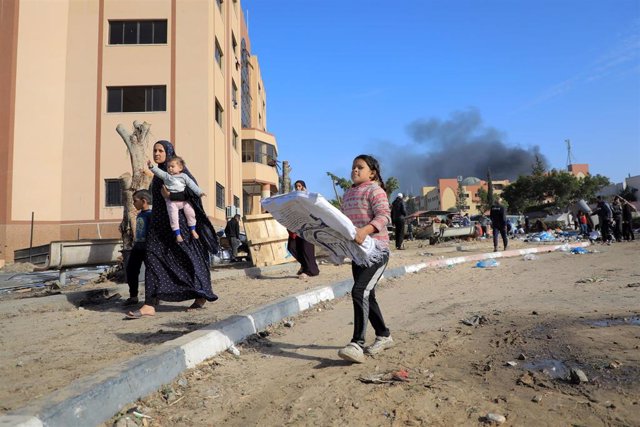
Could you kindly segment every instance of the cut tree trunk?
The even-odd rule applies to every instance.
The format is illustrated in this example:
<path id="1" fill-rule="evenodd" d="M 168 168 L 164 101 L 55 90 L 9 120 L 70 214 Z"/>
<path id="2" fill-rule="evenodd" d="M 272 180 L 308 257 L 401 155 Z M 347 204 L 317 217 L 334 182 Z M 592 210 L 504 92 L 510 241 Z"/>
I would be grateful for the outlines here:
<path id="1" fill-rule="evenodd" d="M 280 192 L 283 194 L 287 193 L 291 191 L 291 182 L 290 175 L 291 169 L 288 161 L 284 160 L 282 163 L 282 188 Z"/>
<path id="2" fill-rule="evenodd" d="M 133 205 L 133 193 L 138 190 L 143 189 L 148 189 L 152 178 L 144 173 L 148 156 L 147 152 L 149 131 L 151 125 L 146 122 L 133 121 L 133 132 L 129 133 L 122 124 L 118 124 L 116 128 L 117 133 L 121 136 L 127 148 L 130 157 L 132 173 L 125 173 L 119 177 L 122 183 L 124 207 L 123 214 L 123 218 L 119 228 L 122 235 L 124 249 L 131 249 L 133 245 L 133 238 L 135 231 L 135 227 L 137 211 Z"/>

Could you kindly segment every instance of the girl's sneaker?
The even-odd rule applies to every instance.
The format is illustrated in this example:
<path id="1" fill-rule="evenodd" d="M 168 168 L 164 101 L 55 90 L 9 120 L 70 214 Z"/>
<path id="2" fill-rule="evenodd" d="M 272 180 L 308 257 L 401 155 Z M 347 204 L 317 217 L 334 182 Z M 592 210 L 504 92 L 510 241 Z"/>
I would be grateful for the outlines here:
<path id="1" fill-rule="evenodd" d="M 377 336 L 374 342 L 371 346 L 368 346 L 365 350 L 367 354 L 374 355 L 379 353 L 386 349 L 390 348 L 394 346 L 394 342 L 391 336 L 387 337 Z"/>
<path id="2" fill-rule="evenodd" d="M 346 346 L 338 351 L 338 356 L 343 359 L 355 363 L 363 363 L 365 359 L 364 353 L 361 347 L 357 343 L 351 342 Z"/>

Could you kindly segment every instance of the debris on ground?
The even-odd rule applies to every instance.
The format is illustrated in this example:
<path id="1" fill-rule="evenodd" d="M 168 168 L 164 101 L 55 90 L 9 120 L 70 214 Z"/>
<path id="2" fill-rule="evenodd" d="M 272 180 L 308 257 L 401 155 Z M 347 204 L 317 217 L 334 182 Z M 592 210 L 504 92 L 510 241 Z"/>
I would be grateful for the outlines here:
<path id="1" fill-rule="evenodd" d="M 482 260 L 476 263 L 476 267 L 481 268 L 487 268 L 496 267 L 500 265 L 500 263 L 496 260 L 492 258 L 487 260 Z"/>
<path id="2" fill-rule="evenodd" d="M 589 254 L 590 252 L 584 248 L 580 247 L 575 247 L 571 249 L 570 253 L 575 254 Z"/>
<path id="3" fill-rule="evenodd" d="M 587 376 L 586 375 L 582 370 L 575 368 L 571 368 L 569 374 L 569 376 L 568 381 L 574 384 L 586 383 L 589 381 Z"/>
<path id="4" fill-rule="evenodd" d="M 462 318 L 461 323 L 462 323 L 468 326 L 474 326 L 481 325 L 489 323 L 489 321 L 487 317 L 483 315 L 475 315 L 463 320 Z"/>
<path id="5" fill-rule="evenodd" d="M 605 279 L 602 277 L 597 276 L 594 276 L 576 281 L 576 283 L 590 283 L 603 282 Z"/>
<path id="6" fill-rule="evenodd" d="M 492 413 L 488 413 L 483 419 L 487 422 L 499 424 L 506 422 L 506 417 L 500 414 Z"/>
<path id="7" fill-rule="evenodd" d="M 240 352 L 238 348 L 234 345 L 232 343 L 232 345 L 228 347 L 227 352 L 228 352 L 236 357 L 238 357 L 240 356 Z"/>
<path id="8" fill-rule="evenodd" d="M 377 373 L 359 377 L 358 380 L 366 384 L 386 384 L 396 382 L 409 382 L 409 372 L 405 369 L 400 369 L 400 370 L 384 373 Z"/>

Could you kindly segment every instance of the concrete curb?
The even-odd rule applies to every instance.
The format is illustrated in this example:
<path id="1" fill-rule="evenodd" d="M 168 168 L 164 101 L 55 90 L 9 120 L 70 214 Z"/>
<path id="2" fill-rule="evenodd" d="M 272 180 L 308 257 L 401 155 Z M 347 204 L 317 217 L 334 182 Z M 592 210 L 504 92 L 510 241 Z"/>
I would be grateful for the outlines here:
<path id="1" fill-rule="evenodd" d="M 345 296 L 351 289 L 352 279 L 342 281 L 280 299 L 248 312 L 238 314 L 163 344 L 126 362 L 118 363 L 87 377 L 75 381 L 69 385 L 22 408 L 0 418 L 0 427 L 16 426 L 25 427 L 85 425 L 97 425 L 109 419 L 127 404 L 153 392 L 163 385 L 171 382 L 185 370 L 191 368 L 229 348 L 233 344 L 237 343 L 275 323 L 306 310 L 321 302 Z M 567 247 L 587 247 L 589 242 L 566 245 L 555 245 L 491 253 L 484 253 L 437 260 L 390 269 L 385 272 L 385 278 L 398 277 L 428 268 L 436 268 L 485 259 L 519 256 L 534 253 L 552 252 Z"/>

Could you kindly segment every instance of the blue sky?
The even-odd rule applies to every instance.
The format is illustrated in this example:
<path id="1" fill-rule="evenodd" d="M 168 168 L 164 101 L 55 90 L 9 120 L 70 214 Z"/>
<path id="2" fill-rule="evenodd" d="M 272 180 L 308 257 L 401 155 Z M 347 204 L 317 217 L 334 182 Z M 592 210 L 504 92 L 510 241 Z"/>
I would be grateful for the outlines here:
<path id="1" fill-rule="evenodd" d="M 557 0 L 525 1 L 469 0 L 399 0 L 394 2 L 371 0 L 244 0 L 242 4 L 248 19 L 253 54 L 258 56 L 267 95 L 268 131 L 277 135 L 279 159 L 291 162 L 293 179 L 305 179 L 310 190 L 333 197 L 328 171 L 348 178 L 353 156 L 370 152 L 382 162 L 383 177 L 398 176 L 403 193 L 418 194 L 420 186 L 433 184 L 433 177 L 480 176 L 490 166 L 494 180 L 528 171 L 534 154 L 542 155 L 550 168 L 565 169 L 567 157 L 566 140 L 570 139 L 574 163 L 589 163 L 592 173 L 605 175 L 615 182 L 640 173 L 640 0 Z"/>

